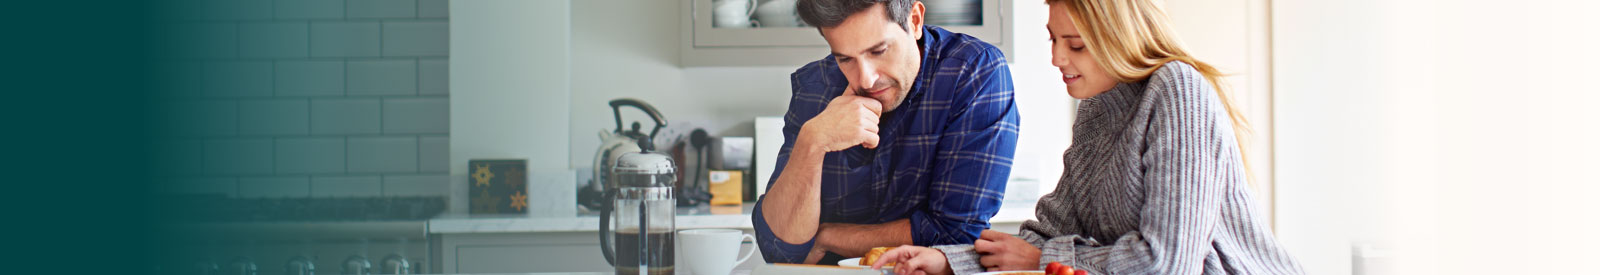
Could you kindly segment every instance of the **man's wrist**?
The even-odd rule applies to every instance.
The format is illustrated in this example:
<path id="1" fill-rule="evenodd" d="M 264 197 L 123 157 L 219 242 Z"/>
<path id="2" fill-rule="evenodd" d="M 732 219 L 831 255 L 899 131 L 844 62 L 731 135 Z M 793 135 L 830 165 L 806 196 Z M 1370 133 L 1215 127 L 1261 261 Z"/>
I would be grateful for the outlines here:
<path id="1" fill-rule="evenodd" d="M 816 143 L 814 139 L 810 137 L 809 132 L 803 126 L 802 129 L 797 136 L 796 141 L 791 150 L 791 158 L 796 155 L 803 156 L 813 156 L 827 153 L 826 150 Z"/>
<path id="2" fill-rule="evenodd" d="M 821 250 L 830 251 L 834 250 L 834 247 L 826 240 L 831 240 L 827 237 L 830 231 L 831 232 L 830 228 L 829 223 L 818 223 L 816 234 L 814 237 L 813 245 Z"/>

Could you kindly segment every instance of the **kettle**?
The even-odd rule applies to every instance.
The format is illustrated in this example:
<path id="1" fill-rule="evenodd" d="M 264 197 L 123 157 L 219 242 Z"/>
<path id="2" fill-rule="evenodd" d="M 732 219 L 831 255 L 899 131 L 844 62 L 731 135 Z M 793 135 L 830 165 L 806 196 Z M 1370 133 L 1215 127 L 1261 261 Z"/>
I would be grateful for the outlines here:
<path id="1" fill-rule="evenodd" d="M 617 188 L 607 189 L 605 196 L 610 203 L 602 207 L 598 232 L 603 254 L 619 275 L 624 274 L 674 274 L 675 220 L 677 202 L 674 198 L 674 187 L 677 175 L 673 160 L 669 155 L 644 150 L 625 153 L 618 157 L 611 173 L 610 183 Z"/>
<path id="2" fill-rule="evenodd" d="M 580 205 L 592 210 L 605 208 L 611 202 L 603 196 L 606 191 L 616 188 L 615 184 L 611 179 L 611 168 L 615 166 L 617 159 L 625 153 L 647 150 L 655 150 L 653 142 L 655 135 L 668 123 L 656 108 L 639 100 L 630 98 L 620 98 L 609 101 L 614 114 L 615 130 L 608 132 L 603 130 L 598 134 L 602 142 L 596 153 L 594 160 L 594 174 L 588 185 L 580 188 L 577 199 Z M 625 129 L 621 120 L 621 109 L 626 106 L 638 109 L 649 115 L 654 122 L 654 126 L 648 135 L 644 134 L 640 129 L 640 123 L 636 121 L 631 124 L 631 128 Z"/>

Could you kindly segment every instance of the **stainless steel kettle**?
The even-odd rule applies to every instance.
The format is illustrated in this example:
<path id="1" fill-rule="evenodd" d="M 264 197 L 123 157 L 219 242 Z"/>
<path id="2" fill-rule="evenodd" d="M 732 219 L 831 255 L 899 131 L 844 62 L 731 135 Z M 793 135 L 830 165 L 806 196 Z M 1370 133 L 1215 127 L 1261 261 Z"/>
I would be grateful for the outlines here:
<path id="1" fill-rule="evenodd" d="M 609 132 L 603 130 L 598 134 L 602 142 L 596 153 L 594 160 L 594 174 L 588 185 L 578 189 L 578 203 L 590 210 L 598 210 L 606 207 L 611 201 L 603 197 L 606 191 L 616 189 L 616 185 L 611 179 L 612 168 L 616 165 L 617 159 L 625 153 L 649 150 L 654 150 L 654 139 L 656 135 L 668 122 L 656 108 L 638 99 L 626 98 L 620 98 L 609 101 L 614 114 L 615 128 Z M 621 112 L 622 107 L 632 107 L 642 111 L 654 121 L 654 125 L 648 135 L 642 132 L 640 123 L 636 121 L 631 124 L 631 128 L 623 128 Z"/>

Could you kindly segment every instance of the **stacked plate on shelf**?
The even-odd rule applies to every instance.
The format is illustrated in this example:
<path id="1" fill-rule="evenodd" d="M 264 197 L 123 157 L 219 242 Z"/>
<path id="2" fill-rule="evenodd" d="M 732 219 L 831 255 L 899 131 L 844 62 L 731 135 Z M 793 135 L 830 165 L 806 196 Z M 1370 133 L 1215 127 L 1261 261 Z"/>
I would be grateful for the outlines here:
<path id="1" fill-rule="evenodd" d="M 973 26 L 982 24 L 982 0 L 922 0 L 926 8 L 925 13 L 927 24 L 939 26 Z"/>

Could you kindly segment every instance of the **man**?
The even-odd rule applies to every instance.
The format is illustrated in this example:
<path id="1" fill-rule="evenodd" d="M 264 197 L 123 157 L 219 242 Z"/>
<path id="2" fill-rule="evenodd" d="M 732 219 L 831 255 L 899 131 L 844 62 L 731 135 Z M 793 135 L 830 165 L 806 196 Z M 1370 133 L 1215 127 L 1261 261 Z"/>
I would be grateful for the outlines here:
<path id="1" fill-rule="evenodd" d="M 804 22 L 817 27 L 833 53 L 827 57 L 807 64 L 791 75 L 793 93 L 784 128 L 785 139 L 767 193 L 759 199 L 752 217 L 759 246 L 768 263 L 834 263 L 844 258 L 861 256 L 875 246 L 969 244 L 976 240 L 1000 206 L 1020 126 L 1008 68 L 1000 50 L 973 37 L 923 25 L 925 7 L 915 0 L 801 0 L 796 7 Z"/>

